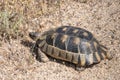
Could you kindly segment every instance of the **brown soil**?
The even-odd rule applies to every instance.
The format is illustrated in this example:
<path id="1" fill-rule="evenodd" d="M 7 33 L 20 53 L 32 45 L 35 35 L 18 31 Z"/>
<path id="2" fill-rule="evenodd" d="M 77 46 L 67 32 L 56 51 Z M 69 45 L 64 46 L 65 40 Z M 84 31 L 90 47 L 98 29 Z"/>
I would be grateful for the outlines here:
<path id="1" fill-rule="evenodd" d="M 34 24 L 31 24 L 30 22 L 29 29 L 26 33 L 30 33 L 28 32 L 31 31 L 35 30 L 37 26 L 42 25 L 46 26 L 42 28 L 43 31 L 49 28 L 52 28 L 63 25 L 70 25 L 80 27 L 85 29 L 93 33 L 99 42 L 108 48 L 110 53 L 114 56 L 111 60 L 104 60 L 100 62 L 100 63 L 93 66 L 94 67 L 87 68 L 83 71 L 77 72 L 73 67 L 67 66 L 58 62 L 50 61 L 46 63 L 43 63 L 36 60 L 31 51 L 32 44 L 24 43 L 20 42 L 24 39 L 13 40 L 12 38 L 10 42 L 4 42 L 4 40 L 1 44 L 3 45 L 0 47 L 0 80 L 119 80 L 120 78 L 120 0 L 88 0 L 88 2 L 84 3 L 80 3 L 79 0 L 78 1 L 68 0 L 61 0 L 60 10 L 57 10 L 52 13 L 51 14 L 37 17 L 30 21 Z M 27 34 L 25 34 L 26 36 L 27 38 Z"/>

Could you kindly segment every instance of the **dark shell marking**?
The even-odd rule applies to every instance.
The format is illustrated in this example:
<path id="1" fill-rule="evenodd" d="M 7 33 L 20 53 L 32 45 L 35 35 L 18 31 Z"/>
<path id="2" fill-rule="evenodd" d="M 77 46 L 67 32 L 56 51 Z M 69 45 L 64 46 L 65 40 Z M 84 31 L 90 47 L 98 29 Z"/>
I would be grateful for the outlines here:
<path id="1" fill-rule="evenodd" d="M 41 51 L 50 56 L 55 58 L 71 62 L 78 65 L 79 66 L 86 66 L 90 65 L 94 63 L 97 63 L 106 58 L 109 58 L 109 53 L 105 52 L 103 48 L 93 36 L 90 32 L 81 28 L 78 28 L 70 26 L 64 26 L 57 28 L 52 30 L 52 31 L 50 30 L 46 32 L 42 35 L 41 36 L 36 42 L 36 44 L 41 50 Z"/>

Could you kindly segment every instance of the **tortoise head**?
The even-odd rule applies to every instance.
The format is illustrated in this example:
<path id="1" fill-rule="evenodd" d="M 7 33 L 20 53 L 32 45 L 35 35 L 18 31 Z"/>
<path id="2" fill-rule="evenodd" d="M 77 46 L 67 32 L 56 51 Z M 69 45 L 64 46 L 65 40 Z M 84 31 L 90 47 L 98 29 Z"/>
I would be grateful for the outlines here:
<path id="1" fill-rule="evenodd" d="M 39 38 L 40 38 L 41 35 L 40 32 L 30 32 L 29 35 L 30 38 L 35 41 Z"/>

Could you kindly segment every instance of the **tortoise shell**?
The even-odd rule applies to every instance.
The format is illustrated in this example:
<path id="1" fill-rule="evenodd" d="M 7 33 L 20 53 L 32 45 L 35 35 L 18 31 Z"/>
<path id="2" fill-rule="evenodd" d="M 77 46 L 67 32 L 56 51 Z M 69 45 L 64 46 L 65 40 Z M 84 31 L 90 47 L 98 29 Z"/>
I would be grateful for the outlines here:
<path id="1" fill-rule="evenodd" d="M 31 38 L 34 39 L 36 38 L 36 45 L 35 47 L 39 48 L 43 53 L 48 55 L 54 58 L 59 59 L 73 63 L 77 65 L 78 66 L 87 66 L 91 65 L 95 63 L 99 63 L 101 60 L 106 59 L 110 59 L 111 57 L 109 53 L 107 52 L 106 48 L 99 44 L 99 43 L 94 37 L 91 32 L 88 31 L 84 29 L 71 26 L 63 26 L 53 29 L 51 29 L 49 30 L 39 34 L 38 32 L 31 32 L 30 35 Z"/>

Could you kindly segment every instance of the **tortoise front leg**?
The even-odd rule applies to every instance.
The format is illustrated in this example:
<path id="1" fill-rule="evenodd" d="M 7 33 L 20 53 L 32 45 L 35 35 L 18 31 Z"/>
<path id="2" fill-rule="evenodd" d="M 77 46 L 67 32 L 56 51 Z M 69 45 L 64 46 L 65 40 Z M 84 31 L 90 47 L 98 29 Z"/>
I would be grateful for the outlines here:
<path id="1" fill-rule="evenodd" d="M 43 53 L 39 48 L 38 50 L 38 55 L 37 55 L 40 61 L 43 62 L 48 62 L 49 60 L 45 53 Z"/>

